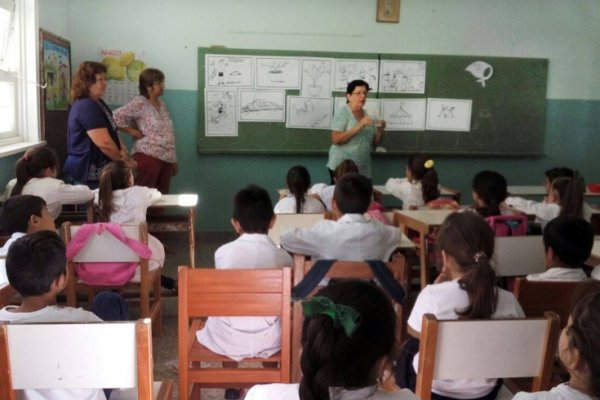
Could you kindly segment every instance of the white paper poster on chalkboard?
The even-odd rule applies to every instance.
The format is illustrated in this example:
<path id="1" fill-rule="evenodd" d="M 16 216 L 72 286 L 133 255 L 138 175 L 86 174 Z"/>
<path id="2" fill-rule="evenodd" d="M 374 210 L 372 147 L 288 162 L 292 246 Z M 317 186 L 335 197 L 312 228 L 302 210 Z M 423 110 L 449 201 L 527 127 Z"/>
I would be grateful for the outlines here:
<path id="1" fill-rule="evenodd" d="M 333 98 L 316 98 L 297 96 L 287 96 L 287 112 L 286 127 L 291 128 L 322 129 L 330 130 L 333 106 Z"/>
<path id="2" fill-rule="evenodd" d="M 223 87 L 253 87 L 253 72 L 252 74 L 253 58 L 250 56 L 224 55 L 206 55 L 205 63 L 206 77 L 205 76 L 206 87 L 212 88 Z"/>
<path id="3" fill-rule="evenodd" d="M 285 90 L 261 90 L 239 89 L 239 121 L 285 122 Z"/>
<path id="4" fill-rule="evenodd" d="M 331 98 L 332 59 L 327 59 L 305 58 L 302 61 L 302 79 L 301 96 L 307 97 L 326 98 Z"/>
<path id="5" fill-rule="evenodd" d="M 236 117 L 237 103 L 237 90 L 227 90 L 205 89 L 205 136 L 238 136 L 238 125 Z"/>
<path id="6" fill-rule="evenodd" d="M 348 83 L 357 79 L 363 80 L 369 84 L 370 92 L 377 92 L 378 88 L 378 60 L 362 60 L 340 59 L 334 59 L 334 76 L 333 91 L 346 91 Z"/>
<path id="7" fill-rule="evenodd" d="M 472 104 L 472 100 L 462 99 L 451 99 L 427 98 L 427 119 L 426 130 L 455 131 L 470 131 Z"/>
<path id="8" fill-rule="evenodd" d="M 255 57 L 256 83 L 256 88 L 263 89 L 281 88 L 292 89 L 300 89 L 301 76 L 300 75 L 300 59 L 289 57 Z"/>
<path id="9" fill-rule="evenodd" d="M 386 128 L 388 131 L 393 130 L 421 131 L 425 130 L 426 110 L 426 99 L 382 99 L 382 117 L 386 122 Z"/>
<path id="10" fill-rule="evenodd" d="M 426 82 L 426 61 L 409 61 L 387 60 L 382 60 L 380 66 L 379 91 L 383 93 L 403 93 L 424 94 Z"/>

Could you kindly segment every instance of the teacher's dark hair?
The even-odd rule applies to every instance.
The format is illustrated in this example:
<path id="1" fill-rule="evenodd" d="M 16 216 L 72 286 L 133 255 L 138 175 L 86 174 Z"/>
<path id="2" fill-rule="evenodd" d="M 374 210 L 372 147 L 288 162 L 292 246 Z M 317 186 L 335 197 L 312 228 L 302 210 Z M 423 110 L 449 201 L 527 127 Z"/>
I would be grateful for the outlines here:
<path id="1" fill-rule="evenodd" d="M 149 68 L 144 70 L 140 73 L 139 80 L 139 90 L 140 94 L 149 99 L 148 87 L 150 87 L 156 83 L 160 83 L 164 82 L 165 78 L 164 73 L 158 69 L 153 68 Z"/>
<path id="2" fill-rule="evenodd" d="M 90 61 L 86 61 L 79 65 L 73 78 L 70 94 L 71 99 L 71 103 L 80 98 L 89 97 L 89 87 L 96 83 L 96 74 L 106 74 L 107 68 L 105 65 L 99 62 Z"/>
<path id="3" fill-rule="evenodd" d="M 367 91 L 367 93 L 370 89 L 369 85 L 366 81 L 358 79 L 359 80 L 354 80 L 348 83 L 346 93 L 348 94 L 352 94 L 356 87 L 365 87 Z M 345 102 L 348 103 L 348 100 Z"/>

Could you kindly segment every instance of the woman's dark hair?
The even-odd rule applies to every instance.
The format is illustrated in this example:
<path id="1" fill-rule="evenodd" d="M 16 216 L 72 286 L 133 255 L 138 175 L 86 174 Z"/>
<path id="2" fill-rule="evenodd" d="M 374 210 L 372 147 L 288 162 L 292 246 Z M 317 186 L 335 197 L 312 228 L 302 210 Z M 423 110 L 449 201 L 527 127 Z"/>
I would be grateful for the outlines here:
<path id="1" fill-rule="evenodd" d="M 80 98 L 89 97 L 89 89 L 96 81 L 96 75 L 108 72 L 107 71 L 107 67 L 103 64 L 99 62 L 87 61 L 79 65 L 73 78 L 71 89 L 71 103 Z"/>
<path id="2" fill-rule="evenodd" d="M 496 275 L 490 264 L 490 260 L 493 254 L 495 234 L 486 221 L 474 212 L 458 212 L 449 215 L 440 228 L 436 237 L 436 247 L 438 251 L 443 251 L 454 259 L 464 276 L 458 280 L 460 287 L 468 293 L 469 304 L 464 310 L 455 310 L 461 319 L 488 319 L 496 310 L 498 294 L 496 283 Z"/>
<path id="3" fill-rule="evenodd" d="M 440 197 L 439 182 L 436 170 L 433 165 L 429 168 L 426 167 L 426 162 L 430 160 L 428 156 L 424 154 L 416 154 L 409 157 L 407 163 L 408 169 L 411 171 L 413 178 L 421 182 L 422 190 L 422 197 L 425 204 Z"/>
<path id="4" fill-rule="evenodd" d="M 48 168 L 54 169 L 58 174 L 59 162 L 56 154 L 50 147 L 40 147 L 27 150 L 23 156 L 15 163 L 15 170 L 17 181 L 10 195 L 11 196 L 20 195 L 26 183 L 32 178 L 39 178 L 44 177 L 44 170 Z"/>
<path id="5" fill-rule="evenodd" d="M 149 68 L 144 70 L 140 73 L 139 80 L 139 87 L 138 85 L 140 95 L 142 95 L 147 98 L 149 98 L 148 87 L 150 87 L 156 83 L 160 83 L 164 82 L 165 78 L 164 73 L 158 69 Z"/>
<path id="6" fill-rule="evenodd" d="M 589 281 L 582 284 L 576 294 L 571 311 L 572 325 L 568 327 L 566 332 L 569 338 L 569 346 L 576 348 L 579 352 L 581 357 L 588 366 L 590 377 L 590 391 L 594 397 L 600 397 L 600 357 L 597 356 L 600 354 L 600 311 L 600 282 L 596 281 Z"/>
<path id="7" fill-rule="evenodd" d="M 347 88 L 346 94 L 352 94 L 357 87 L 365 87 L 367 92 L 367 94 L 370 89 L 369 85 L 366 81 L 358 79 L 352 81 L 348 83 Z M 346 103 L 348 103 L 348 100 L 346 100 Z"/>
<path id="8" fill-rule="evenodd" d="M 106 222 L 110 221 L 110 216 L 114 210 L 113 197 L 113 191 L 130 187 L 131 183 L 130 182 L 131 170 L 124 161 L 120 160 L 109 162 L 103 169 L 99 183 L 99 191 L 98 196 L 99 198 L 97 212 L 97 219 L 101 222 Z"/>
<path id="9" fill-rule="evenodd" d="M 357 165 L 353 160 L 347 159 L 343 161 L 335 168 L 334 175 L 334 180 L 336 181 L 340 179 L 341 177 L 347 173 L 351 172 L 355 173 L 359 173 L 359 170 Z"/>
<path id="10" fill-rule="evenodd" d="M 377 286 L 370 282 L 354 280 L 346 280 L 326 286 L 316 295 L 326 297 L 336 304 L 350 306 L 359 313 L 358 328 L 349 338 L 341 326 L 337 325 L 328 315 L 317 315 L 305 318 L 303 326 L 302 339 L 301 369 L 303 376 L 300 383 L 299 396 L 301 400 L 329 400 L 329 387 L 359 388 L 375 385 L 377 378 L 377 362 L 385 356 L 394 357 L 396 345 L 395 340 L 396 318 L 391 302 Z"/>
<path id="11" fill-rule="evenodd" d="M 585 192 L 585 187 L 580 176 L 577 175 L 573 178 L 569 178 L 563 177 L 557 178 L 552 182 L 551 189 L 557 192 L 558 196 L 558 203 L 561 207 L 559 215 L 562 216 L 572 216 L 580 218 L 583 218 L 583 195 Z"/>
<path id="12" fill-rule="evenodd" d="M 505 200 L 508 195 L 507 188 L 507 182 L 503 175 L 495 171 L 485 170 L 476 174 L 473 179 L 472 188 L 473 190 L 485 204 L 484 206 L 475 208 L 477 212 L 484 217 L 496 216 L 501 214 L 500 209 L 500 204 Z"/>
<path id="13" fill-rule="evenodd" d="M 299 165 L 293 167 L 288 171 L 286 179 L 287 186 L 291 194 L 295 197 L 296 203 L 296 213 L 301 213 L 305 202 L 305 196 L 311 184 L 310 176 L 308 170 L 303 166 Z"/>

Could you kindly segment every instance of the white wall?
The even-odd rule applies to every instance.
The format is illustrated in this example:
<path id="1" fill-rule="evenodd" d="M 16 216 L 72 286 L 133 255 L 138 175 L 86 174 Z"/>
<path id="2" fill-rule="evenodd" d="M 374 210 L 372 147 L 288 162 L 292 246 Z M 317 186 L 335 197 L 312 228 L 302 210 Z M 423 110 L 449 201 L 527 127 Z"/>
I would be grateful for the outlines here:
<path id="1" fill-rule="evenodd" d="M 402 0 L 400 24 L 375 23 L 376 0 L 156 0 L 70 0 L 70 28 L 74 66 L 87 59 L 98 59 L 99 48 L 119 48 L 145 51 L 147 64 L 158 67 L 166 73 L 169 89 L 197 90 L 197 48 L 218 44 L 233 48 L 279 49 L 503 56 L 516 57 L 538 57 L 550 59 L 548 97 L 558 99 L 600 99 L 600 81 L 596 72 L 600 63 L 600 0 Z M 45 10 L 55 6 L 63 6 L 68 0 L 42 0 L 40 6 Z"/>
<path id="2" fill-rule="evenodd" d="M 72 41 L 70 30 L 70 0 L 52 0 L 50 1 L 42 0 L 38 2 L 38 13 L 39 27 L 63 38 Z"/>

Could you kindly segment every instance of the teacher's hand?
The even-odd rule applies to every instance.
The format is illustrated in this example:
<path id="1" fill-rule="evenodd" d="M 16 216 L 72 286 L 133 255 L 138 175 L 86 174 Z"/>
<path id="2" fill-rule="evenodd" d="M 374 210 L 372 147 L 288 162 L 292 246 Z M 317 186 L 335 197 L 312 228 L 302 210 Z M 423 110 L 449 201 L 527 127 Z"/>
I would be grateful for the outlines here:
<path id="1" fill-rule="evenodd" d="M 386 121 L 384 120 L 378 120 L 376 123 L 377 128 L 382 130 L 386 128 Z"/>
<path id="2" fill-rule="evenodd" d="M 373 119 L 368 116 L 364 116 L 359 122 L 359 123 L 361 126 L 361 128 L 365 126 L 368 126 L 373 125 L 374 122 Z"/>

